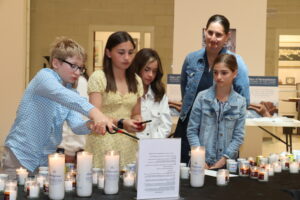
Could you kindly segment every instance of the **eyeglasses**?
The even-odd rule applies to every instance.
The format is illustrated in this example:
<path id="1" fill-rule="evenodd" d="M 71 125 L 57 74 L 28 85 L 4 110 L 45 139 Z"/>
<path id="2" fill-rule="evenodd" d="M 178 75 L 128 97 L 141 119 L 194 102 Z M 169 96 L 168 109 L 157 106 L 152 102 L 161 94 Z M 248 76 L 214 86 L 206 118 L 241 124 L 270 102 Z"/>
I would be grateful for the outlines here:
<path id="1" fill-rule="evenodd" d="M 79 67 L 78 65 L 74 64 L 71 63 L 65 60 L 61 59 L 58 59 L 61 61 L 65 63 L 69 64 L 69 65 L 73 70 L 75 73 L 78 69 L 79 70 L 81 75 L 85 73 L 86 69 L 85 67 Z"/>

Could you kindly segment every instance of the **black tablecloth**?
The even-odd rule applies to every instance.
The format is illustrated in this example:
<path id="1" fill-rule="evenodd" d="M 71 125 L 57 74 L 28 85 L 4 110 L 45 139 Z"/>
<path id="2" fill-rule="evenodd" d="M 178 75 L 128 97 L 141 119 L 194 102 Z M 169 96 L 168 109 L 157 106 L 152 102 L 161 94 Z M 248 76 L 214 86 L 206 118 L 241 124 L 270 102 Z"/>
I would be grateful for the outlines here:
<path id="1" fill-rule="evenodd" d="M 216 178 L 208 176 L 205 177 L 205 185 L 201 188 L 191 188 L 188 180 L 181 180 L 180 187 L 180 197 L 186 200 L 194 200 L 198 199 L 205 200 L 216 200 L 220 199 L 239 200 L 285 200 L 300 199 L 300 174 L 289 174 L 288 172 L 284 172 L 269 178 L 269 182 L 261 182 L 245 177 L 240 177 L 230 178 L 229 185 L 220 187 L 216 185 Z M 79 200 L 91 199 L 96 200 L 96 199 L 107 200 L 131 200 L 136 198 L 136 191 L 132 188 L 125 188 L 121 184 L 119 193 L 116 195 L 104 195 L 102 190 L 93 187 L 93 195 L 89 198 L 84 198 L 76 197 L 76 192 L 66 194 L 65 200 L 72 200 L 70 199 Z M 23 187 L 19 187 L 18 196 L 18 200 L 26 199 L 25 194 L 23 191 Z M 49 199 L 45 194 L 41 194 L 39 199 Z M 0 195 L 0 199 L 3 199 L 3 195 Z"/>

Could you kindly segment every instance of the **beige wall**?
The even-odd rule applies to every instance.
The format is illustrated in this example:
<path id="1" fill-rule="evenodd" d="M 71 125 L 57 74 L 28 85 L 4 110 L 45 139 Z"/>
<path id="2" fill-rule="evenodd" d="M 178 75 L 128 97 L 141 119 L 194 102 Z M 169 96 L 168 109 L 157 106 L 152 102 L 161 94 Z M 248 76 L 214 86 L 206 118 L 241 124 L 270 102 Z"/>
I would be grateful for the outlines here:
<path id="1" fill-rule="evenodd" d="M 1 80 L 0 87 L 1 94 L 0 115 L 0 144 L 2 145 L 11 126 L 15 117 L 16 110 L 23 92 L 25 85 L 25 76 L 26 54 L 26 1 L 12 0 L 0 1 L 0 22 L 1 26 L 0 41 L 1 68 L 0 79 Z"/>
<path id="2" fill-rule="evenodd" d="M 181 68 L 184 58 L 189 52 L 197 50 L 201 48 L 202 36 L 202 28 L 205 28 L 208 18 L 214 14 L 223 14 L 230 20 L 231 28 L 237 28 L 237 40 L 236 42 L 237 46 L 236 50 L 243 58 L 248 66 L 250 75 L 264 75 L 265 69 L 265 50 L 266 20 L 267 0 L 225 0 L 227 1 L 219 0 L 202 1 L 196 0 L 191 0 L 185 1 L 179 0 L 175 0 L 174 23 L 173 73 L 180 73 Z"/>
<path id="3" fill-rule="evenodd" d="M 48 55 L 49 44 L 53 41 L 55 37 L 63 35 L 71 38 L 77 41 L 91 53 L 92 49 L 88 49 L 89 45 L 89 27 L 94 26 L 154 26 L 154 47 L 161 56 L 165 72 L 168 73 L 172 61 L 173 37 L 173 30 L 174 0 L 132 0 L 128 1 L 120 0 L 62 0 L 31 0 L 31 39 L 30 62 L 31 69 L 29 77 L 33 77 L 45 61 L 42 56 Z"/>

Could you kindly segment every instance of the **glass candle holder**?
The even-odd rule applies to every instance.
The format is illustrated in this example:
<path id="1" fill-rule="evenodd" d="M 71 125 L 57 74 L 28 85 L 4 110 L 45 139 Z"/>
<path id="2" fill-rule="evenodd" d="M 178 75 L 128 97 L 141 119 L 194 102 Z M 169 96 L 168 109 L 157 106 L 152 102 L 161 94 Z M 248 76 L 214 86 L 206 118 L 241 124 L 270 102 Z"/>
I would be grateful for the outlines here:
<path id="1" fill-rule="evenodd" d="M 280 162 L 282 170 L 286 171 L 289 170 L 289 159 L 285 158 L 286 159 L 281 159 Z"/>
<path id="2" fill-rule="evenodd" d="M 17 198 L 17 182 L 12 182 L 8 181 L 5 185 L 4 194 L 4 199 L 12 200 L 16 200 Z"/>
<path id="3" fill-rule="evenodd" d="M 77 154 L 77 167 L 76 186 L 76 191 L 78 196 L 81 197 L 88 197 L 92 195 L 92 168 L 93 154 L 90 153 L 85 151 L 83 151 L 78 153 Z"/>
<path id="4" fill-rule="evenodd" d="M 66 173 L 70 172 L 71 170 L 75 169 L 75 164 L 73 163 L 65 163 L 65 169 Z"/>
<path id="5" fill-rule="evenodd" d="M 268 172 L 268 176 L 271 177 L 269 176 L 274 176 L 274 170 L 273 165 L 269 164 L 267 164 L 266 163 L 265 168 Z"/>
<path id="6" fill-rule="evenodd" d="M 46 166 L 41 166 L 37 169 L 39 169 L 39 172 L 44 171 L 48 171 L 48 167 Z"/>
<path id="7" fill-rule="evenodd" d="M 28 199 L 37 199 L 39 198 L 40 188 L 40 187 L 36 180 L 26 183 L 26 189 L 27 187 L 26 195 Z"/>
<path id="8" fill-rule="evenodd" d="M 101 169 L 98 176 L 98 187 L 99 189 L 103 189 L 104 187 L 104 171 L 105 170 Z"/>
<path id="9" fill-rule="evenodd" d="M 226 167 L 229 171 L 231 173 L 237 173 L 238 165 L 237 161 L 236 161 L 232 159 L 227 159 L 226 163 Z"/>
<path id="10" fill-rule="evenodd" d="M 216 180 L 216 184 L 219 186 L 224 186 L 228 185 L 229 179 L 229 171 L 226 169 L 219 169 L 217 172 Z"/>
<path id="11" fill-rule="evenodd" d="M 189 179 L 190 168 L 185 166 L 181 166 L 183 167 L 180 167 L 180 175 L 181 179 Z"/>
<path id="12" fill-rule="evenodd" d="M 8 179 L 8 174 L 0 174 L 0 193 L 3 193 L 5 188 L 5 184 Z"/>
<path id="13" fill-rule="evenodd" d="M 47 179 L 48 175 L 48 171 L 40 171 L 38 172 L 40 173 L 35 176 L 36 180 L 38 183 L 41 189 L 42 188 L 43 188 L 45 180 Z"/>
<path id="14" fill-rule="evenodd" d="M 242 161 L 239 166 L 239 176 L 244 177 L 248 177 L 250 172 L 250 165 L 248 161 Z"/>
<path id="15" fill-rule="evenodd" d="M 263 182 L 267 182 L 268 180 L 268 176 L 269 178 L 267 170 L 263 168 L 260 168 L 259 171 L 258 177 L 258 181 Z"/>
<path id="16" fill-rule="evenodd" d="M 135 177 L 135 172 L 133 171 L 126 171 L 123 175 L 123 185 L 126 187 L 133 187 L 134 185 L 135 179 L 134 181 Z"/>
<path id="17" fill-rule="evenodd" d="M 75 190 L 76 186 L 76 181 L 74 176 L 72 176 L 74 175 L 68 172 L 66 175 L 65 180 L 65 191 L 67 192 L 71 192 Z"/>
<path id="18" fill-rule="evenodd" d="M 36 182 L 36 178 L 34 177 L 28 177 L 25 179 L 24 188 L 24 192 L 27 192 L 28 191 L 28 187 L 31 183 Z"/>
<path id="19" fill-rule="evenodd" d="M 192 146 L 191 149 L 191 156 L 190 175 L 190 185 L 193 187 L 202 187 L 204 184 L 205 172 L 204 174 L 205 168 L 204 170 L 205 164 L 205 147 L 203 146 Z"/>
<path id="20" fill-rule="evenodd" d="M 299 163 L 297 162 L 290 162 L 289 167 L 289 172 L 294 174 L 299 172 Z"/>
<path id="21" fill-rule="evenodd" d="M 64 199 L 65 192 L 64 188 L 65 170 L 65 154 L 55 153 L 54 154 L 50 154 L 48 157 L 49 167 L 49 192 L 48 192 L 50 200 L 51 199 L 56 199 L 54 200 Z"/>
<path id="22" fill-rule="evenodd" d="M 281 173 L 282 172 L 282 168 L 280 163 L 278 162 L 274 162 L 273 164 L 274 172 L 277 173 Z"/>
<path id="23" fill-rule="evenodd" d="M 261 155 L 257 156 L 256 157 L 256 165 L 259 166 L 260 166 L 261 162 L 261 158 L 263 158 L 263 156 Z"/>
<path id="24" fill-rule="evenodd" d="M 21 168 L 16 169 L 17 180 L 19 185 L 24 185 L 25 181 L 25 180 L 28 176 L 28 172 L 25 168 L 19 167 Z"/>
<path id="25" fill-rule="evenodd" d="M 92 171 L 92 181 L 93 185 L 97 185 L 98 183 L 98 177 L 101 170 L 100 168 L 93 168 Z"/>
<path id="26" fill-rule="evenodd" d="M 272 164 L 279 161 L 279 157 L 278 154 L 272 153 L 269 155 L 269 163 Z"/>
<path id="27" fill-rule="evenodd" d="M 107 194 L 117 194 L 119 190 L 119 183 L 120 163 L 120 155 L 118 151 L 108 151 L 105 153 L 104 164 L 104 193 Z"/>
<path id="28" fill-rule="evenodd" d="M 250 166 L 255 166 L 256 164 L 255 159 L 252 157 L 248 157 L 248 159 L 247 159 L 249 162 Z"/>
<path id="29" fill-rule="evenodd" d="M 250 166 L 250 176 L 249 174 L 250 178 L 254 179 L 258 179 L 258 167 L 256 166 Z"/>

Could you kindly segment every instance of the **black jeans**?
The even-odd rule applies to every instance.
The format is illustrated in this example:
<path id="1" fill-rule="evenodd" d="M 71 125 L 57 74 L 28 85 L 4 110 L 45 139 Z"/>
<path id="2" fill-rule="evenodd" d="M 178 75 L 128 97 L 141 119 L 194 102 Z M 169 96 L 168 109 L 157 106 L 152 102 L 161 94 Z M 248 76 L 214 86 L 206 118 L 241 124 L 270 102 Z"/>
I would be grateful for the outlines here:
<path id="1" fill-rule="evenodd" d="M 188 114 L 184 121 L 183 121 L 179 118 L 176 129 L 174 133 L 174 137 L 177 138 L 181 138 L 181 162 L 188 163 L 189 163 L 190 159 L 190 146 L 186 134 L 187 136 L 187 129 L 189 118 L 189 114 L 191 113 L 188 113 Z"/>

